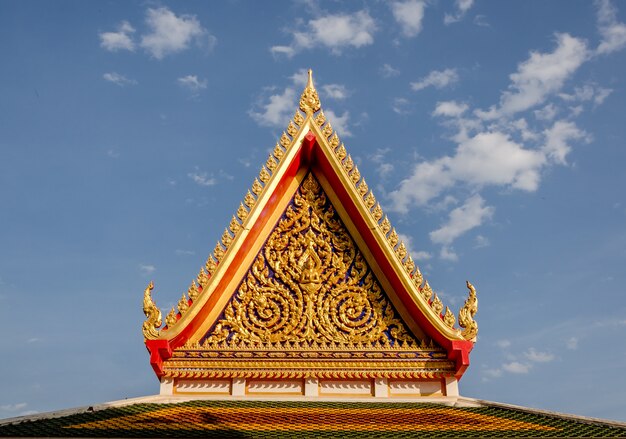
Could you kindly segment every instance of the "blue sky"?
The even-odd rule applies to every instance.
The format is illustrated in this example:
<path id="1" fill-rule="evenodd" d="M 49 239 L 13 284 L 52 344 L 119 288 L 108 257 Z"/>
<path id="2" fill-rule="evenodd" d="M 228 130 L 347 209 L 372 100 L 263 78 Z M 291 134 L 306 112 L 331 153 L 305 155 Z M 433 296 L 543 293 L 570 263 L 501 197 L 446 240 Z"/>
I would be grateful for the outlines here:
<path id="1" fill-rule="evenodd" d="M 391 2 L 252 2 L 114 2 L 0 2 L 0 317 L 5 331 L 0 341 L 0 418 L 157 393 L 158 388 L 141 335 L 143 288 L 154 279 L 156 303 L 167 313 L 197 274 L 295 109 L 307 69 L 312 67 L 324 110 L 443 303 L 458 311 L 466 294 L 464 280 L 472 280 L 479 293 L 479 338 L 459 389 L 467 396 L 626 421 L 626 198 L 625 194 L 626 4 L 606 1 L 407 1 Z"/>

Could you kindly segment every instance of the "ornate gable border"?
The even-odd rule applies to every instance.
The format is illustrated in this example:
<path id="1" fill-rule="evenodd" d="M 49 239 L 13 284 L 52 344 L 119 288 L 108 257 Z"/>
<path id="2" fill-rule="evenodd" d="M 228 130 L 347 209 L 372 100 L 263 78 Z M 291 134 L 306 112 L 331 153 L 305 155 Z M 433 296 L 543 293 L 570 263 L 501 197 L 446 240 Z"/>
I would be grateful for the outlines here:
<path id="1" fill-rule="evenodd" d="M 459 313 L 459 328 L 455 327 L 456 319 L 448 307 L 444 306 L 420 272 L 343 144 L 325 117 L 309 70 L 309 81 L 301 97 L 300 108 L 304 115 L 298 110 L 264 165 L 220 240 L 186 293 L 182 295 L 177 308 L 170 311 L 162 328 L 161 313 L 151 298 L 152 282 L 144 291 L 144 312 L 148 318 L 143 325 L 143 332 L 153 368 L 159 377 L 163 375 L 163 361 L 171 357 L 174 349 L 198 340 L 213 324 L 276 222 L 307 173 L 310 169 L 323 187 L 360 248 L 369 250 L 366 259 L 394 303 L 397 299 L 402 306 L 395 305 L 408 324 L 412 321 L 448 352 L 448 359 L 455 363 L 455 374 L 459 379 L 469 365 L 469 353 L 472 349 L 477 335 L 477 325 L 473 318 L 478 306 L 474 287 L 468 282 L 469 295 Z"/>

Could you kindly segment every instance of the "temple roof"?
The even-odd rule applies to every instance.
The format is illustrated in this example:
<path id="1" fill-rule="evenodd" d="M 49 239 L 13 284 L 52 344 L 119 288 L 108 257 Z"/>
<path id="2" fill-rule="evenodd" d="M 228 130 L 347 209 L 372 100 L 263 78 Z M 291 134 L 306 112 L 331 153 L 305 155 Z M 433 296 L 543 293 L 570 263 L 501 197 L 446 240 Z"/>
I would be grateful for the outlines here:
<path id="1" fill-rule="evenodd" d="M 324 114 L 309 70 L 309 79 L 301 97 L 299 108 L 279 140 L 199 274 L 162 324 L 161 313 L 152 299 L 152 282 L 144 291 L 144 311 L 147 317 L 143 329 L 153 368 L 160 378 L 168 372 L 165 362 L 178 352 L 201 349 L 217 351 L 254 345 L 278 349 L 319 347 L 333 349 L 340 345 L 348 352 L 379 346 L 385 348 L 441 349 L 450 366 L 443 364 L 419 372 L 437 371 L 460 378 L 469 364 L 469 356 L 479 328 L 474 320 L 478 302 L 474 287 L 468 282 L 469 295 L 456 319 L 425 280 L 348 152 Z M 342 306 L 346 309 L 332 319 L 326 315 Z M 169 372 L 183 376 L 184 370 L 170 367 Z M 247 319 L 245 313 L 256 308 L 256 317 Z M 346 299 L 340 304 L 337 291 L 345 293 Z M 314 199 L 328 200 L 318 207 Z M 263 322 L 263 314 L 273 314 Z M 299 223 L 291 219 L 304 216 Z M 414 352 L 416 358 L 426 354 Z M 417 363 L 406 367 L 415 369 Z"/>
<path id="2" fill-rule="evenodd" d="M 381 438 L 440 437 L 626 437 L 626 423 L 608 421 L 536 410 L 460 397 L 445 404 L 439 403 L 332 401 L 210 400 L 187 400 L 183 402 L 172 402 L 161 396 L 79 409 L 63 412 L 29 416 L 0 421 L 0 436 L 31 437 L 223 437 L 270 438 L 327 438 L 336 437 L 351 438 L 376 437 Z"/>

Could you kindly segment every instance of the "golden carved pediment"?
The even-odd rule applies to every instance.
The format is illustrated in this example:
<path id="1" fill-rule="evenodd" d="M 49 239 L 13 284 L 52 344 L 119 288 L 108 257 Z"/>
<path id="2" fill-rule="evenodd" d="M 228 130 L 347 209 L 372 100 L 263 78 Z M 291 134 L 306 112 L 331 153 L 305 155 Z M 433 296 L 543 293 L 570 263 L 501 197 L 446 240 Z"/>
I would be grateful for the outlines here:
<path id="1" fill-rule="evenodd" d="M 421 341 L 408 331 L 371 269 L 315 177 L 310 172 L 301 184 L 288 207 L 262 248 L 217 322 L 199 344 L 206 346 L 218 344 L 235 345 L 242 343 L 288 342 L 305 345 L 313 343 L 333 343 L 348 345 L 368 343 L 382 346 L 405 345 L 418 346 Z"/>

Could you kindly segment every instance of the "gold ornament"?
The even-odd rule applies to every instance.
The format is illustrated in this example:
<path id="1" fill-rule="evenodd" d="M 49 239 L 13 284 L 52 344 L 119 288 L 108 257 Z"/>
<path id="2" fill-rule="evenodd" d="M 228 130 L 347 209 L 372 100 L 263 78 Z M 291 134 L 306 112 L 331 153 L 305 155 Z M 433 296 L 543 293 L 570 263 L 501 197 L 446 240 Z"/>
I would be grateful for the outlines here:
<path id="1" fill-rule="evenodd" d="M 302 111 L 309 116 L 318 111 L 321 106 L 318 94 L 313 84 L 312 74 L 312 70 L 310 68 L 308 71 L 308 81 L 306 86 L 301 96 L 300 102 L 299 106 Z"/>
<path id="2" fill-rule="evenodd" d="M 415 339 L 407 330 L 383 292 L 380 285 L 316 179 L 310 173 L 302 183 L 285 213 L 259 253 L 235 295 L 227 305 L 221 318 L 205 339 L 206 344 L 226 342 L 230 346 L 241 344 L 246 347 L 250 343 L 294 343 L 298 345 L 313 343 L 332 343 L 347 344 L 376 342 L 385 344 L 405 342 L 416 343 Z"/>
<path id="3" fill-rule="evenodd" d="M 473 318 L 477 311 L 477 302 L 476 291 L 473 285 L 468 281 L 466 281 L 467 288 L 469 289 L 469 293 L 468 297 L 465 301 L 463 307 L 460 309 L 458 319 L 460 328 L 464 328 L 462 335 L 466 340 L 475 340 L 478 330 L 478 326 L 476 322 Z"/>
<path id="4" fill-rule="evenodd" d="M 143 312 L 147 318 L 142 327 L 144 338 L 148 340 L 157 338 L 159 334 L 159 329 L 162 324 L 162 317 L 160 309 L 157 307 L 152 298 L 151 293 L 155 285 L 151 281 L 144 291 L 143 304 Z"/>

